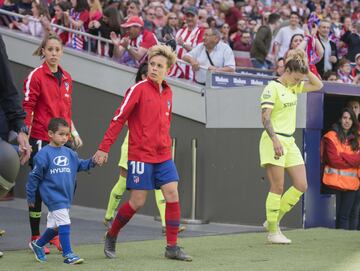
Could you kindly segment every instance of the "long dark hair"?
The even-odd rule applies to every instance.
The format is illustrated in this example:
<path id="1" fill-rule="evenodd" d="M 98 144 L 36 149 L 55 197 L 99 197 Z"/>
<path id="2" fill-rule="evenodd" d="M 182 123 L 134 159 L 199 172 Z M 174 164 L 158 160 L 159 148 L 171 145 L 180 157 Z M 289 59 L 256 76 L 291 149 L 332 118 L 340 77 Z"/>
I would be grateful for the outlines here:
<path id="1" fill-rule="evenodd" d="M 358 151 L 359 149 L 359 143 L 358 138 L 359 140 L 359 130 L 358 132 L 359 124 L 355 114 L 351 108 L 345 107 L 347 108 L 342 109 L 340 116 L 337 122 L 333 124 L 332 129 L 336 132 L 337 136 L 341 143 L 345 143 L 346 140 L 348 140 L 350 146 L 353 151 Z M 353 122 L 351 127 L 347 133 L 345 133 L 343 129 L 341 124 L 341 120 L 343 116 L 346 111 L 350 115 L 352 122 Z"/>
<path id="2" fill-rule="evenodd" d="M 292 49 L 297 49 L 295 48 L 291 48 L 292 43 L 295 38 L 295 37 L 299 36 L 303 38 L 304 38 L 304 35 L 303 34 L 297 33 L 298 34 L 294 34 L 291 38 L 289 46 L 289 50 Z"/>
<path id="3" fill-rule="evenodd" d="M 111 29 L 111 30 L 116 32 L 120 32 L 120 27 L 121 21 L 120 16 L 118 10 L 114 7 L 110 7 L 112 6 L 108 7 L 104 10 L 104 16 L 108 17 L 108 25 Z"/>
<path id="4" fill-rule="evenodd" d="M 89 11 L 89 6 L 87 2 L 87 0 L 77 0 L 76 5 L 74 8 L 74 11 L 77 12 L 81 12 L 87 10 Z"/>
<path id="5" fill-rule="evenodd" d="M 143 75 L 147 76 L 148 70 L 148 63 L 146 62 L 144 62 L 140 64 L 136 75 L 135 82 L 137 83 L 143 80 L 142 78 L 142 74 Z"/>

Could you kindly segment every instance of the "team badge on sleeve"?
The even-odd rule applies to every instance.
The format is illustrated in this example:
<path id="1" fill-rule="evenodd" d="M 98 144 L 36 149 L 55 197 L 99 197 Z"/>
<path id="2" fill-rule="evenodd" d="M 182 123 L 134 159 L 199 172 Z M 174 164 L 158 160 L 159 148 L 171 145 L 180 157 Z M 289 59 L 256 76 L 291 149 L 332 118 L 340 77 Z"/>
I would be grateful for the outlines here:
<path id="1" fill-rule="evenodd" d="M 69 90 L 69 83 L 67 82 L 64 83 L 66 91 L 68 92 Z"/>

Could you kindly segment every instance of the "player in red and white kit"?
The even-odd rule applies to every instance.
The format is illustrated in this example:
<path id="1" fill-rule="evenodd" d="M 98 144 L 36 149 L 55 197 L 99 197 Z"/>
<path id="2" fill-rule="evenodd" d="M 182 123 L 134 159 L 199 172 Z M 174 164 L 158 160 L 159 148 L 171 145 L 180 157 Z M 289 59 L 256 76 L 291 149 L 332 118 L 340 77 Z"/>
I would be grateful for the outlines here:
<path id="1" fill-rule="evenodd" d="M 112 225 L 106 234 L 104 252 L 107 258 L 115 258 L 115 248 L 118 233 L 144 204 L 149 190 L 161 189 L 166 202 L 166 209 L 165 213 L 167 245 L 165 253 L 166 258 L 187 261 L 193 260 L 177 244 L 177 238 L 180 221 L 180 208 L 178 190 L 178 183 L 179 177 L 174 163 L 172 159 L 170 130 L 172 107 L 172 92 L 170 87 L 164 80 L 169 68 L 176 62 L 176 54 L 166 45 L 156 45 L 149 50 L 149 56 L 148 77 L 128 89 L 122 102 L 115 114 L 94 157 L 94 161 L 100 165 L 107 161 L 109 149 L 116 140 L 126 121 L 128 121 L 129 135 L 127 189 L 131 191 L 130 199 L 120 207 Z"/>

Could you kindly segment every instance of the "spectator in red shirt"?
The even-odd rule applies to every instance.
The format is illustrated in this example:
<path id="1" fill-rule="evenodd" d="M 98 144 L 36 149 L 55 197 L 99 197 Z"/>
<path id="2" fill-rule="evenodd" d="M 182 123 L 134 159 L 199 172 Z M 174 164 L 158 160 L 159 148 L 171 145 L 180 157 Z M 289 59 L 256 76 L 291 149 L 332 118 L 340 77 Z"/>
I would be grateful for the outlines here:
<path id="1" fill-rule="evenodd" d="M 220 10 L 225 13 L 225 21 L 230 27 L 230 34 L 237 31 L 237 23 L 242 17 L 242 15 L 240 11 L 237 7 L 233 6 L 231 6 L 231 4 L 227 2 L 224 2 L 220 4 Z"/>
<path id="2" fill-rule="evenodd" d="M 145 60 L 147 56 L 147 52 L 150 48 L 158 43 L 155 34 L 151 32 L 144 28 L 144 22 L 140 17 L 136 16 L 132 16 L 123 24 L 120 26 L 126 29 L 126 34 L 121 40 L 113 31 L 110 35 L 110 37 L 113 42 L 114 46 L 113 55 L 119 62 L 130 66 L 137 67 Z"/>
<path id="3" fill-rule="evenodd" d="M 236 41 L 233 45 L 233 49 L 239 51 L 241 51 L 250 52 L 252 44 L 252 42 L 250 32 L 246 31 L 244 31 L 239 41 Z"/>

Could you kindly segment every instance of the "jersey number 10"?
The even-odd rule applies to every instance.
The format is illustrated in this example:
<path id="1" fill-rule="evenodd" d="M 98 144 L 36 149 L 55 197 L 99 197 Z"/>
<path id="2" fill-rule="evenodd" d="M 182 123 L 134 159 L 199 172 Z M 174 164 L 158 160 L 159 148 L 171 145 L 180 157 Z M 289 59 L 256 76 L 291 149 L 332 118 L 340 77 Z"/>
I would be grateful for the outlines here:
<path id="1" fill-rule="evenodd" d="M 132 161 L 130 163 L 132 174 L 140 175 L 144 173 L 144 162 Z"/>

